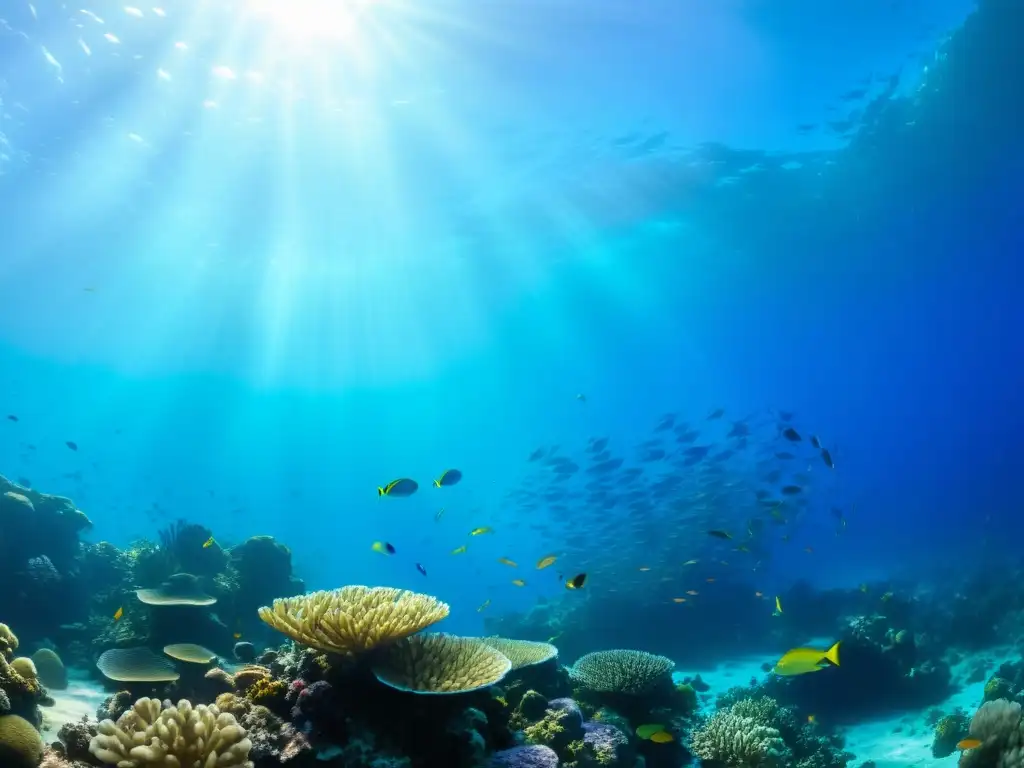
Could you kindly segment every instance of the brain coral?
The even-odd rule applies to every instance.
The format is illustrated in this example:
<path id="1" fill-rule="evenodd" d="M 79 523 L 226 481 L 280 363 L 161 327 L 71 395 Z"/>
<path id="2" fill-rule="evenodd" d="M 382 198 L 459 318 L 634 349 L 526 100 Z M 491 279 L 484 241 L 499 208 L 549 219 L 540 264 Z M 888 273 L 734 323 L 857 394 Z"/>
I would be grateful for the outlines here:
<path id="1" fill-rule="evenodd" d="M 463 638 L 438 633 L 409 637 L 384 649 L 374 665 L 374 673 L 380 681 L 396 689 L 419 693 L 442 694 L 462 693 L 480 689 L 495 684 L 505 677 L 513 664 L 502 653 L 474 638 Z"/>
<path id="2" fill-rule="evenodd" d="M 179 701 L 178 705 L 164 708 L 157 699 L 141 698 L 115 722 L 108 720 L 101 721 L 97 728 L 98 733 L 90 742 L 89 750 L 100 761 L 122 768 L 253 768 L 248 758 L 251 744 L 245 732 L 232 715 L 219 712 L 216 706 L 192 706 L 188 700 Z"/>
<path id="3" fill-rule="evenodd" d="M 670 679 L 669 675 L 675 664 L 669 658 L 635 650 L 608 650 L 590 653 L 581 657 L 568 670 L 570 678 L 578 685 L 591 691 L 612 693 L 641 694 Z"/>
<path id="4" fill-rule="evenodd" d="M 0 719 L 0 764 L 6 768 L 35 768 L 41 761 L 44 747 L 40 734 L 28 721 L 16 715 L 2 715 Z"/>
<path id="5" fill-rule="evenodd" d="M 378 647 L 414 634 L 446 617 L 450 606 L 431 596 L 388 587 L 371 587 L 353 585 L 330 591 L 320 591 L 294 597 L 275 599 L 271 607 L 261 607 L 258 614 L 264 622 L 301 644 L 319 650 L 349 656 L 359 655 Z"/>

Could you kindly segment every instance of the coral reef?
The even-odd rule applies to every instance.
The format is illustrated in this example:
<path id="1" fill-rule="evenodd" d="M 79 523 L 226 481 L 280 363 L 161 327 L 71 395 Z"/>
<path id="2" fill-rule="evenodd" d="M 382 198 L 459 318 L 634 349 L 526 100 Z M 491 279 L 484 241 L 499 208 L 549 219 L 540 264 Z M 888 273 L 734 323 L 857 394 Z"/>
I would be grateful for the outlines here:
<path id="1" fill-rule="evenodd" d="M 989 768 L 995 766 L 1002 768 L 1015 768 L 1024 764 L 1024 729 L 1021 722 L 1021 704 L 1003 699 L 983 703 L 971 720 L 969 728 L 969 736 L 980 741 L 979 747 L 962 752 L 959 763 L 960 768 Z"/>
<path id="2" fill-rule="evenodd" d="M 949 756 L 956 750 L 956 746 L 960 741 L 968 736 L 970 724 L 970 719 L 962 709 L 958 709 L 953 713 L 940 718 L 936 723 L 934 729 L 933 742 L 931 750 L 934 758 L 943 758 Z"/>
<path id="3" fill-rule="evenodd" d="M 399 690 L 421 693 L 465 693 L 491 686 L 503 679 L 512 667 L 512 662 L 499 651 L 477 639 L 457 637 L 438 633 L 412 636 L 398 641 L 382 649 L 374 663 L 374 673 L 381 682 Z"/>
<path id="4" fill-rule="evenodd" d="M 671 681 L 670 675 L 675 663 L 668 658 L 636 650 L 610 650 L 593 652 L 580 657 L 569 670 L 569 675 L 573 682 L 590 691 L 602 693 L 643 694 L 658 686 Z"/>

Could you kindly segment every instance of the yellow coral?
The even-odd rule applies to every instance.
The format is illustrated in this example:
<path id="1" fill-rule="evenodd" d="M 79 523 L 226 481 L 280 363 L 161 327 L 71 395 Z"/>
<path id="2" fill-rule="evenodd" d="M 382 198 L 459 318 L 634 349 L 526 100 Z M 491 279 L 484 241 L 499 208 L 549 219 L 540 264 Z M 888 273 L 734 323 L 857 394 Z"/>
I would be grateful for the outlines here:
<path id="1" fill-rule="evenodd" d="M 355 656 L 414 634 L 448 616 L 450 606 L 431 596 L 387 587 L 347 586 L 336 590 L 315 592 L 294 597 L 274 600 L 273 605 L 259 608 L 259 616 L 266 623 L 301 644 L 321 651 L 350 656 Z"/>
<path id="2" fill-rule="evenodd" d="M 271 670 L 265 666 L 257 665 L 245 665 L 236 672 L 231 678 L 232 685 L 238 691 L 243 693 L 256 684 L 271 679 L 272 675 Z"/>
<path id="3" fill-rule="evenodd" d="M 142 697 L 114 723 L 108 719 L 100 722 L 89 746 L 90 752 L 100 761 L 122 768 L 175 768 L 180 767 L 253 768 L 248 758 L 251 742 L 231 714 L 221 713 L 215 705 L 193 707 L 189 701 L 181 700 L 176 707 L 172 706 L 162 709 L 160 701 Z"/>
<path id="4" fill-rule="evenodd" d="M 474 638 L 464 638 L 441 634 L 411 636 L 386 648 L 375 661 L 373 669 L 375 676 L 383 683 L 399 690 L 431 694 L 453 694 L 476 690 L 498 683 L 511 669 L 511 661 L 498 651 Z"/>
<path id="5" fill-rule="evenodd" d="M 283 699 L 287 691 L 287 685 L 284 681 L 266 678 L 258 680 L 246 690 L 245 697 L 256 704 L 265 704 L 274 700 L 279 700 Z"/>
<path id="6" fill-rule="evenodd" d="M 549 643 L 519 640 L 494 636 L 482 638 L 483 642 L 499 651 L 511 660 L 513 670 L 544 663 L 557 657 L 558 649 Z"/>
<path id="7" fill-rule="evenodd" d="M 11 668 L 21 676 L 27 680 L 38 680 L 38 673 L 35 665 L 31 658 L 25 657 L 18 657 L 13 659 L 10 663 Z"/>
<path id="8" fill-rule="evenodd" d="M 0 655 L 9 659 L 11 654 L 18 649 L 19 643 L 18 639 L 8 625 L 0 623 Z"/>
<path id="9" fill-rule="evenodd" d="M 0 764 L 7 768 L 34 768 L 41 762 L 44 746 L 39 733 L 28 721 L 16 715 L 2 715 L 0 719 Z"/>

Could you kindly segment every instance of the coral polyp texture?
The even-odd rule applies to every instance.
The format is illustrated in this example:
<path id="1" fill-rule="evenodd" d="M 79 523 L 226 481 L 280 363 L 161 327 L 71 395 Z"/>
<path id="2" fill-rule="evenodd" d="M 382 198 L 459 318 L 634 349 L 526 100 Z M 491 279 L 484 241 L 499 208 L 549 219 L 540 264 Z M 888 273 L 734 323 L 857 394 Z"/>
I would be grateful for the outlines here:
<path id="1" fill-rule="evenodd" d="M 969 736 L 982 742 L 980 746 L 962 753 L 959 764 L 961 768 L 988 768 L 993 765 L 1002 768 L 1019 768 L 1024 765 L 1024 725 L 1021 721 L 1022 717 L 1021 704 L 1002 699 L 983 703 L 970 721 Z"/>
<path id="2" fill-rule="evenodd" d="M 245 731 L 231 714 L 220 712 L 216 706 L 192 706 L 188 700 L 179 701 L 177 706 L 163 707 L 157 699 L 141 698 L 115 722 L 106 719 L 97 725 L 97 735 L 90 740 L 89 751 L 101 762 L 121 768 L 253 768 L 248 759 L 251 743 Z"/>
<path id="3" fill-rule="evenodd" d="M 605 693 L 642 694 L 670 680 L 670 675 L 675 663 L 666 657 L 635 650 L 619 649 L 593 652 L 580 657 L 568 671 L 571 680 L 581 687 L 591 691 Z"/>
<path id="4" fill-rule="evenodd" d="M 762 768 L 781 768 L 792 755 L 778 730 L 763 724 L 753 717 L 743 717 L 730 710 L 718 711 L 704 726 L 692 733 L 691 751 L 702 760 L 717 764 L 732 766 L 748 766 Z"/>
<path id="5" fill-rule="evenodd" d="M 259 608 L 260 619 L 300 644 L 322 651 L 353 657 L 414 634 L 449 616 L 449 605 L 431 596 L 395 588 L 352 585 L 329 591 L 319 591 L 293 597 L 276 599 L 270 607 Z"/>
<path id="6" fill-rule="evenodd" d="M 557 657 L 559 651 L 553 644 L 542 642 L 518 640 L 494 636 L 482 638 L 482 642 L 501 652 L 511 661 L 513 670 L 544 663 Z"/>
<path id="7" fill-rule="evenodd" d="M 475 638 L 466 638 L 437 633 L 410 637 L 384 648 L 374 664 L 374 674 L 382 683 L 399 690 L 428 694 L 448 694 L 463 693 L 482 689 L 501 681 L 512 667 L 512 663 L 504 654 Z"/>
<path id="8" fill-rule="evenodd" d="M 120 682 L 171 682 L 179 679 L 180 675 L 173 663 L 168 659 L 158 655 L 144 647 L 131 647 L 133 648 L 112 649 L 102 653 L 96 662 L 97 669 L 108 679 Z"/>

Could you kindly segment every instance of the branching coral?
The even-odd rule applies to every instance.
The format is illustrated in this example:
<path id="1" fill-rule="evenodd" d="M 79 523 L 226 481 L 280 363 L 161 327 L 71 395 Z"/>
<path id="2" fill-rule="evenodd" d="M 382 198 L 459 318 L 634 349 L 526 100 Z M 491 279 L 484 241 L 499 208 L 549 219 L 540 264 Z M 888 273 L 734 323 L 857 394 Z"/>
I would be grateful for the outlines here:
<path id="1" fill-rule="evenodd" d="M 578 685 L 591 691 L 613 693 L 642 694 L 669 680 L 669 675 L 675 663 L 669 658 L 635 650 L 609 650 L 590 653 L 583 656 L 568 670 L 570 678 Z"/>
<path id="2" fill-rule="evenodd" d="M 253 768 L 248 758 L 251 744 L 244 730 L 229 713 L 220 713 L 216 706 L 192 706 L 188 700 L 179 701 L 177 707 L 171 706 L 162 709 L 158 699 L 141 698 L 115 722 L 104 720 L 97 727 L 98 734 L 90 742 L 90 751 L 100 761 L 122 768 Z"/>
<path id="3" fill-rule="evenodd" d="M 439 694 L 463 693 L 487 687 L 501 681 L 511 668 L 511 661 L 500 652 L 474 638 L 463 638 L 438 633 L 409 637 L 382 650 L 373 667 L 375 676 L 382 682 L 396 689 L 418 693 Z"/>
<path id="4" fill-rule="evenodd" d="M 264 606 L 259 609 L 260 618 L 269 625 L 301 644 L 326 652 L 355 656 L 414 634 L 448 616 L 450 606 L 431 596 L 387 587 L 347 586 L 333 591 L 320 591 L 294 597 L 275 599 L 271 607 Z"/>
<path id="5" fill-rule="evenodd" d="M 731 709 L 717 712 L 707 723 L 692 734 L 691 749 L 694 754 L 704 760 L 738 768 L 772 768 L 789 764 L 791 754 L 777 729 L 759 723 L 755 718 L 739 716 Z"/>

